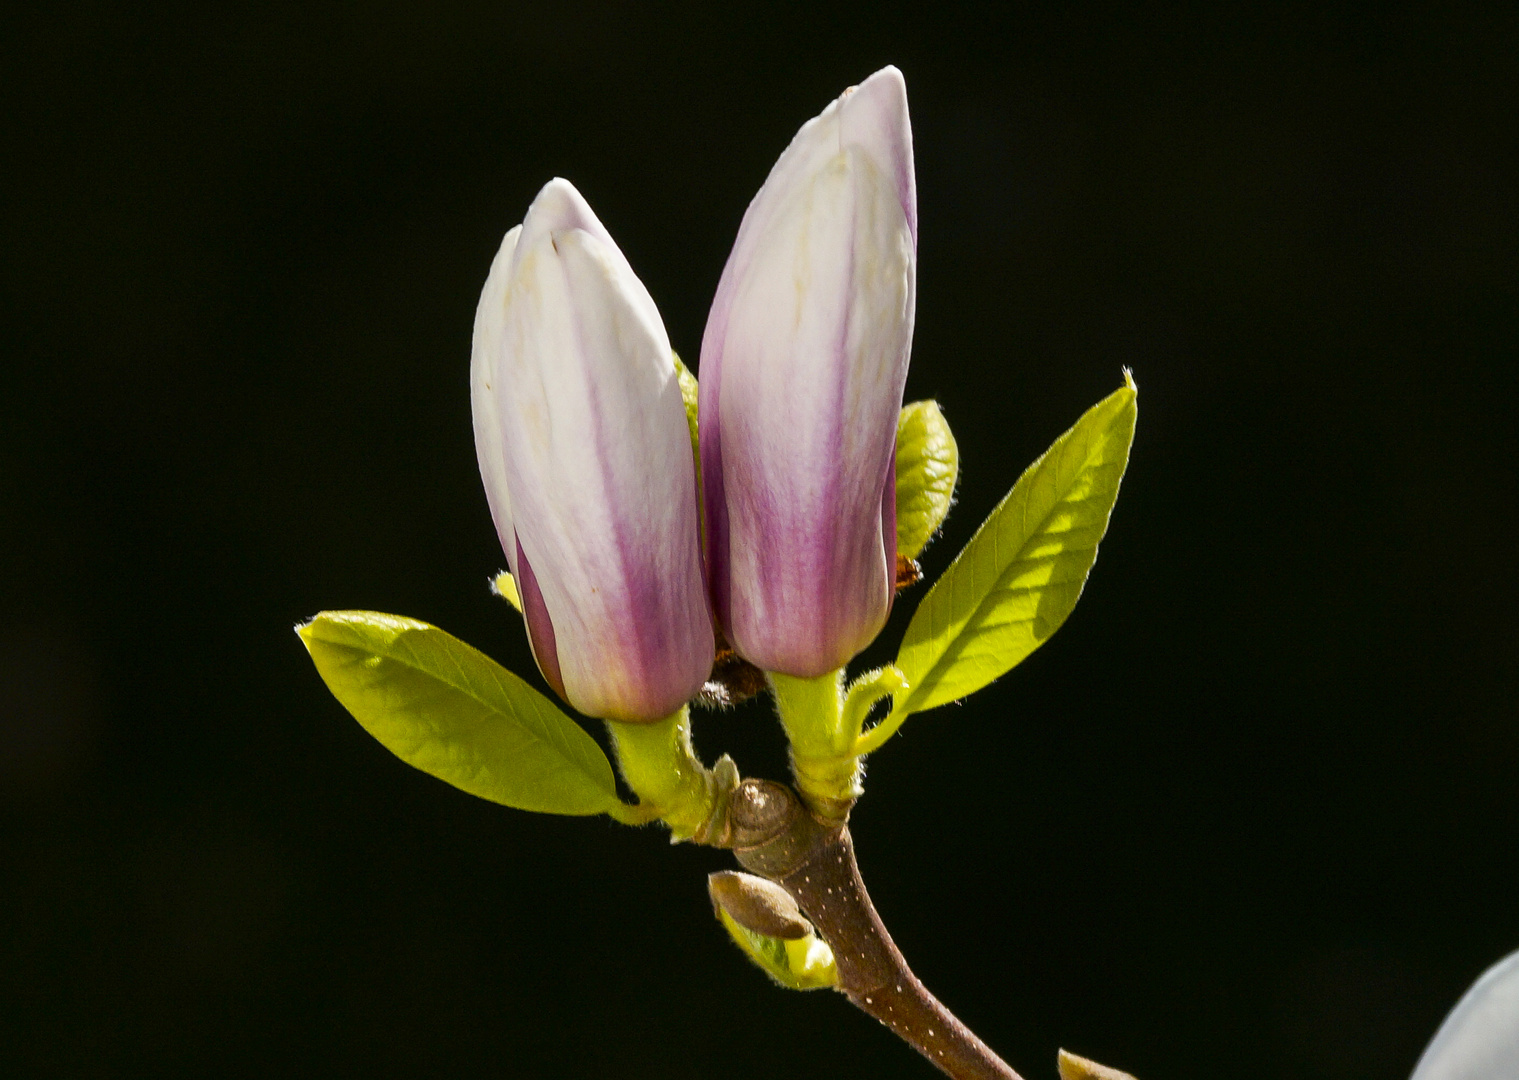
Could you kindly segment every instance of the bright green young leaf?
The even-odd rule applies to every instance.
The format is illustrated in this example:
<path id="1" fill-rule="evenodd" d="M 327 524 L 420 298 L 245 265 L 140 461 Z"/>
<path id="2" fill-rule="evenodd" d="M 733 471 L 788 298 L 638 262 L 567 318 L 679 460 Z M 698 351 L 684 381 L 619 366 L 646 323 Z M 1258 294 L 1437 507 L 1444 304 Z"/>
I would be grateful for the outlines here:
<path id="1" fill-rule="evenodd" d="M 922 601 L 907 630 L 896 662 L 912 690 L 893 712 L 898 717 L 953 701 L 985 686 L 1022 661 L 1058 629 L 1075 606 L 1106 528 L 1128 460 L 1136 416 L 1136 388 L 1126 371 L 1126 386 L 1093 407 L 1024 474 Z"/>
<path id="2" fill-rule="evenodd" d="M 296 629 L 328 687 L 365 729 L 402 760 L 473 795 L 524 810 L 572 815 L 622 812 L 609 761 L 589 735 L 538 691 L 479 651 L 435 627 L 413 619 L 372 612 L 324 612 Z"/>
<path id="3" fill-rule="evenodd" d="M 490 589 L 493 594 L 505 600 L 520 613 L 522 609 L 522 602 L 514 579 L 510 572 L 502 570 L 490 581 Z"/>
<path id="4" fill-rule="evenodd" d="M 909 403 L 899 413 L 895 469 L 897 529 L 897 552 L 907 558 L 915 558 L 923 549 L 942 523 L 951 505 L 958 469 L 958 451 L 956 442 L 936 402 L 929 400 Z"/>
<path id="5" fill-rule="evenodd" d="M 821 989 L 836 986 L 838 978 L 834 956 L 828 945 L 814 934 L 791 940 L 767 936 L 742 926 L 723 908 L 717 907 L 716 914 L 734 942 L 756 965 L 783 987 L 799 990 Z"/>
<path id="6" fill-rule="evenodd" d="M 677 355 L 672 352 L 678 380 L 686 413 L 690 437 L 697 468 L 698 491 L 700 491 L 700 464 L 698 430 L 698 381 Z"/>

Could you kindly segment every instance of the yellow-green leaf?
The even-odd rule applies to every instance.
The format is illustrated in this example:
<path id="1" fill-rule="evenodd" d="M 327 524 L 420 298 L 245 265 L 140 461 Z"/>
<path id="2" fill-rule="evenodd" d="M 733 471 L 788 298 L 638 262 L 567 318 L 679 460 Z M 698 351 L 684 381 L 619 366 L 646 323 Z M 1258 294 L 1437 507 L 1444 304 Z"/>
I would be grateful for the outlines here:
<path id="1" fill-rule="evenodd" d="M 897 661 L 912 690 L 893 712 L 899 716 L 929 709 L 979 690 L 1023 660 L 1058 629 L 1075 606 L 1106 528 L 1128 460 L 1136 416 L 1136 388 L 1126 372 L 1126 386 L 1093 407 L 1025 472 L 919 606 L 907 630 Z"/>
<path id="2" fill-rule="evenodd" d="M 522 609 L 522 602 L 514 579 L 510 572 L 503 570 L 496 575 L 490 582 L 490 589 L 493 594 L 505 600 L 520 613 Z"/>
<path id="3" fill-rule="evenodd" d="M 437 628 L 410 618 L 365 611 L 324 612 L 296 629 L 328 687 L 368 732 L 405 762 L 474 795 L 522 810 L 573 815 L 622 812 L 610 763 L 593 739 L 538 691 L 477 650 Z"/>
<path id="4" fill-rule="evenodd" d="M 1060 1080 L 1136 1080 L 1131 1074 L 1098 1063 L 1089 1059 L 1083 1058 L 1062 1049 L 1058 1051 L 1057 1062 Z"/>
<path id="5" fill-rule="evenodd" d="M 752 962 L 783 987 L 799 990 L 828 988 L 836 985 L 838 977 L 833 953 L 827 944 L 814 933 L 790 940 L 764 935 L 740 925 L 726 910 L 719 906 L 716 910 L 718 918 L 733 940 Z"/>
<path id="6" fill-rule="evenodd" d="M 701 491 L 699 441 L 698 432 L 698 381 L 672 349 L 672 355 L 685 410 L 697 473 L 697 492 Z"/>
<path id="7" fill-rule="evenodd" d="M 908 403 L 899 414 L 895 463 L 897 552 L 910 560 L 918 555 L 941 525 L 951 505 L 958 469 L 958 449 L 953 435 L 936 402 L 930 400 Z"/>

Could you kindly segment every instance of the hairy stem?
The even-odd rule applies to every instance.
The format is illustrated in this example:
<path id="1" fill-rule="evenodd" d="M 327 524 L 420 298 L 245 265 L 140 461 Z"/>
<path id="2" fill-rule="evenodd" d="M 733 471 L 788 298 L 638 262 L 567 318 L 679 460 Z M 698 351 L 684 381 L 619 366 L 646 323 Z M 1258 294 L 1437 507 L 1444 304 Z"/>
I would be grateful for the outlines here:
<path id="1" fill-rule="evenodd" d="M 809 809 L 831 825 L 844 825 L 854 802 L 861 794 L 859 760 L 852 752 L 857 732 L 847 729 L 844 710 L 843 669 L 810 679 L 767 673 L 775 698 L 776 708 L 791 747 L 791 762 L 797 790 Z"/>
<path id="2" fill-rule="evenodd" d="M 656 818 L 663 819 L 672 831 L 672 840 L 687 840 L 699 835 L 717 808 L 720 796 L 719 778 L 703 766 L 691 745 L 689 710 L 683 707 L 669 717 L 650 723 L 607 722 L 621 775 L 640 800 L 641 806 L 626 808 L 617 814 L 621 820 L 647 821 Z M 736 771 L 730 760 L 724 769 L 736 780 Z"/>
<path id="3" fill-rule="evenodd" d="M 834 952 L 839 978 L 838 988 L 858 1007 L 883 1023 L 947 1075 L 959 1080 L 1021 1080 L 1020 1076 L 938 1001 L 912 973 L 873 907 L 859 872 L 848 826 L 825 825 L 808 813 L 792 790 L 774 782 L 747 780 L 734 792 L 730 809 L 734 855 L 745 869 L 770 879 L 789 892 Z"/>

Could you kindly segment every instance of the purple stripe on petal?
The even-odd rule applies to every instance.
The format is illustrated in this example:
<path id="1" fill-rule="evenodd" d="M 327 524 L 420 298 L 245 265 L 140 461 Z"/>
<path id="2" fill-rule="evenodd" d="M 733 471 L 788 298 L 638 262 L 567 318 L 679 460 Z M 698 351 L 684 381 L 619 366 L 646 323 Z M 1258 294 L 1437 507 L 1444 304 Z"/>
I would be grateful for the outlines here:
<path id="1" fill-rule="evenodd" d="M 499 354 L 488 390 L 498 399 L 504 484 L 510 489 L 512 541 L 531 640 L 544 675 L 570 704 L 587 715 L 629 721 L 653 721 L 672 712 L 697 692 L 712 667 L 713 637 L 700 548 L 698 500 L 689 431 L 667 336 L 652 299 L 582 197 L 566 181 L 554 180 L 543 188 L 523 223 L 505 292 Z"/>
<path id="2" fill-rule="evenodd" d="M 730 610 L 729 516 L 724 484 L 721 415 L 718 406 L 721 383 L 721 349 L 709 350 L 706 346 L 707 340 L 719 340 L 726 331 L 726 312 L 715 307 L 706 331 L 698 374 L 698 434 L 702 468 L 702 493 L 706 536 L 705 555 L 710 597 L 715 618 L 726 635 Z"/>
<path id="3" fill-rule="evenodd" d="M 559 664 L 554 628 L 537 579 L 519 541 L 515 541 L 517 569 L 515 576 L 533 654 L 545 679 L 562 699 L 566 694 Z"/>
<path id="4" fill-rule="evenodd" d="M 716 294 L 703 341 L 701 435 L 711 596 L 727 635 L 740 654 L 764 669 L 809 677 L 843 665 L 880 631 L 894 598 L 895 524 L 893 449 L 911 339 L 915 293 L 916 206 L 905 92 L 899 71 L 886 68 L 849 92 L 800 129 L 748 209 Z"/>
<path id="5" fill-rule="evenodd" d="M 896 527 L 896 479 L 895 472 L 896 442 L 894 438 L 892 458 L 882 485 L 881 512 L 881 530 L 888 591 L 888 613 L 896 593 L 897 532 Z"/>

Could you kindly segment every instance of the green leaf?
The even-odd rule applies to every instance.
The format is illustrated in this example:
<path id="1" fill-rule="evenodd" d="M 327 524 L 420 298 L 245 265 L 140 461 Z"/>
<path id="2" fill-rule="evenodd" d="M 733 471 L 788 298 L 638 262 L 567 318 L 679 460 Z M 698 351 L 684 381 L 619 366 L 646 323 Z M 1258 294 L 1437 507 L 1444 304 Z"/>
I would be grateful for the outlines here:
<path id="1" fill-rule="evenodd" d="M 1026 658 L 1060 627 L 1076 604 L 1104 533 L 1128 460 L 1136 416 L 1136 388 L 1126 371 L 1126 386 L 1093 407 L 1023 475 L 920 604 L 906 632 L 896 663 L 912 688 L 893 713 L 920 712 L 968 695 L 990 683 Z"/>
<path id="2" fill-rule="evenodd" d="M 897 552 L 910 560 L 918 555 L 941 525 L 951 505 L 958 469 L 958 449 L 954 438 L 936 402 L 930 400 L 914 402 L 904 406 L 899 415 L 895 468 L 897 528 Z"/>
<path id="3" fill-rule="evenodd" d="M 590 736 L 543 695 L 479 651 L 435 627 L 412 619 L 370 611 L 323 612 L 296 629 L 328 687 L 365 729 L 402 760 L 473 795 L 523 810 L 573 815 L 622 811 L 609 761 Z"/>
<path id="4" fill-rule="evenodd" d="M 765 935 L 742 926 L 719 905 L 715 912 L 732 939 L 752 962 L 783 987 L 798 990 L 829 988 L 837 985 L 838 977 L 834 956 L 827 943 L 812 933 L 790 940 Z"/>
<path id="5" fill-rule="evenodd" d="M 698 430 L 698 381 L 672 349 L 672 354 L 686 414 L 690 438 L 697 471 L 697 491 L 701 492 L 699 443 Z"/>
<path id="6" fill-rule="evenodd" d="M 510 572 L 502 570 L 490 582 L 490 590 L 492 594 L 505 600 L 520 613 L 522 609 L 522 602 L 514 579 Z"/>

